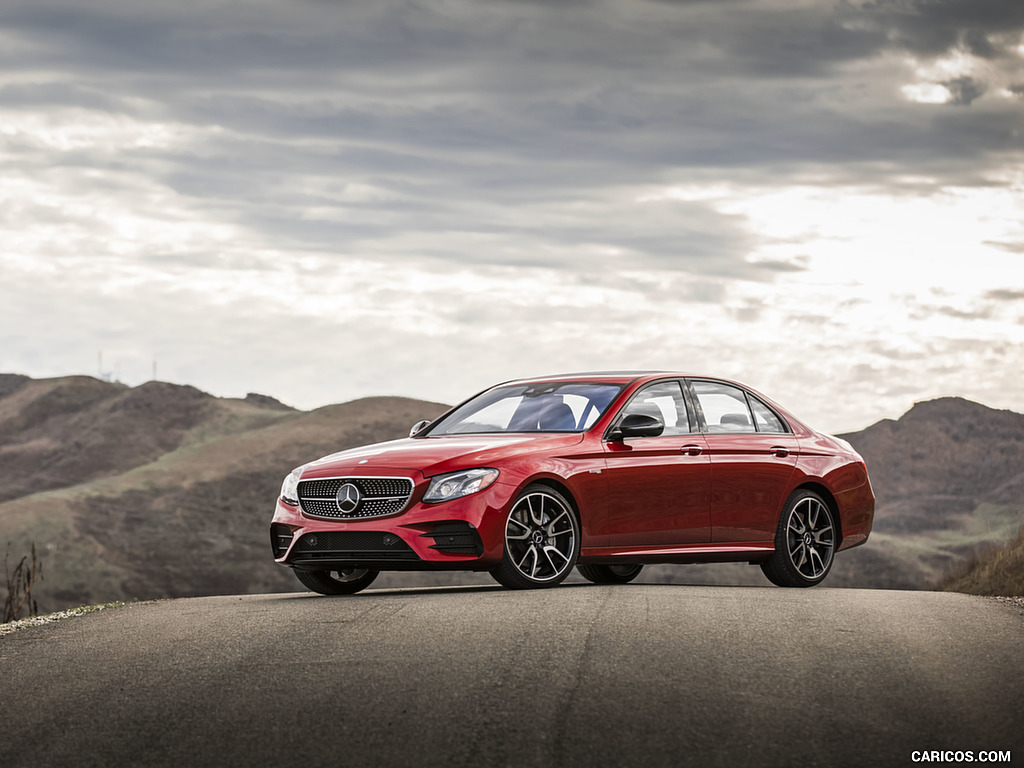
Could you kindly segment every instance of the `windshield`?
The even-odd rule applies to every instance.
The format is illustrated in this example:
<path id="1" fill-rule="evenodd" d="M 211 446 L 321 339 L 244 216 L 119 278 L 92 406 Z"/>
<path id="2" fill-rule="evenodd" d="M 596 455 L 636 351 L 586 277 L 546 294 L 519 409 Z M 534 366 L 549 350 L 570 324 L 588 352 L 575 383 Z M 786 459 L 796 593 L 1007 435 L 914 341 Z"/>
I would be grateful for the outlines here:
<path id="1" fill-rule="evenodd" d="M 539 383 L 498 387 L 483 393 L 454 410 L 425 434 L 433 436 L 459 434 L 521 432 L 581 432 L 595 424 L 622 389 L 619 385 L 590 383 Z"/>

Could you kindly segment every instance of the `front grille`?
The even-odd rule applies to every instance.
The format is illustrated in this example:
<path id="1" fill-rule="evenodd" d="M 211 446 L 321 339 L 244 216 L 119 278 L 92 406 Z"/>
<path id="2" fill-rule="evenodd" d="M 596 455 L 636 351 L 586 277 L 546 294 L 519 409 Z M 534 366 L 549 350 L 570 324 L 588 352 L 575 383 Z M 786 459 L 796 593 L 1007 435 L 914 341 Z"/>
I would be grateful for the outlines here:
<path id="1" fill-rule="evenodd" d="M 415 561 L 420 559 L 400 536 L 391 533 L 378 531 L 328 531 L 304 534 L 293 547 L 289 561 L 294 564 L 309 564 L 323 561 L 346 562 Z"/>
<path id="2" fill-rule="evenodd" d="M 413 482 L 410 478 L 388 477 L 346 477 L 303 481 L 299 483 L 298 492 L 301 508 L 307 516 L 332 519 L 355 519 L 373 517 L 397 513 L 405 507 L 413 492 Z M 358 489 L 360 499 L 353 509 L 344 509 L 340 506 L 338 496 L 340 488 L 349 484 Z"/>

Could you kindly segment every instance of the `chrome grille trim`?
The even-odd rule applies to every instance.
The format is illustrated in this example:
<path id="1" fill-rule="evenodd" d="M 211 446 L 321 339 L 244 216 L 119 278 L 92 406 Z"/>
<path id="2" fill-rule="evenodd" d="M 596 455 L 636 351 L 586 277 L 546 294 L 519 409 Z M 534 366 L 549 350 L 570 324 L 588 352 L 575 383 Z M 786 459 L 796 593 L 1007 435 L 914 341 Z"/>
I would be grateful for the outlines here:
<path id="1" fill-rule="evenodd" d="M 404 510 L 413 492 L 414 482 L 411 478 L 399 476 L 338 476 L 340 477 L 320 478 L 299 481 L 298 492 L 300 505 L 304 515 L 324 519 L 362 519 L 399 513 Z M 351 483 L 359 489 L 361 496 L 358 506 L 350 512 L 342 512 L 336 501 L 338 491 L 345 483 Z"/>

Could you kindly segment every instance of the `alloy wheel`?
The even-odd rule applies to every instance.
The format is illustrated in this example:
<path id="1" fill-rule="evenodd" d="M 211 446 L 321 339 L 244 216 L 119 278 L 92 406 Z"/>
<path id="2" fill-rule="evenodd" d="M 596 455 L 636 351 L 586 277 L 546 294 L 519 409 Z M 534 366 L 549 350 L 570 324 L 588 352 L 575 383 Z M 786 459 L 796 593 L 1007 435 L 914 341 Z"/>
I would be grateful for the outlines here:
<path id="1" fill-rule="evenodd" d="M 574 564 L 577 542 L 577 527 L 573 510 L 560 498 L 544 490 L 535 490 L 520 497 L 512 508 L 506 525 L 505 544 L 509 560 L 519 574 L 534 583 L 551 582 L 563 578 Z"/>
<path id="2" fill-rule="evenodd" d="M 808 496 L 793 506 L 788 519 L 786 535 L 789 556 L 794 567 L 806 579 L 815 581 L 821 578 L 829 568 L 834 553 L 835 531 L 830 511 L 817 497 Z"/>

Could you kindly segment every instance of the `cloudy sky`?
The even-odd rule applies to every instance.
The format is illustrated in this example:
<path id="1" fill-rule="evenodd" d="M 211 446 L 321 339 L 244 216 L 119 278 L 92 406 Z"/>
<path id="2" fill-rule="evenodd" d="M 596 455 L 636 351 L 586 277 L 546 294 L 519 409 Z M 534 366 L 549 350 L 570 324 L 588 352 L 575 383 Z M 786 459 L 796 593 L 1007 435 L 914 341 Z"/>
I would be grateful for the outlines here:
<path id="1" fill-rule="evenodd" d="M 1007 0 L 594 0 L 214 1 L 0 0 L 0 371 L 53 376 L 104 369 L 132 385 L 157 377 L 231 397 L 262 391 L 304 409 L 379 393 L 453 402 L 500 379 L 564 371 L 651 368 L 713 373 L 745 380 L 823 429 L 841 431 L 899 415 L 917 400 L 951 393 L 1024 412 L 1024 3 Z"/>

